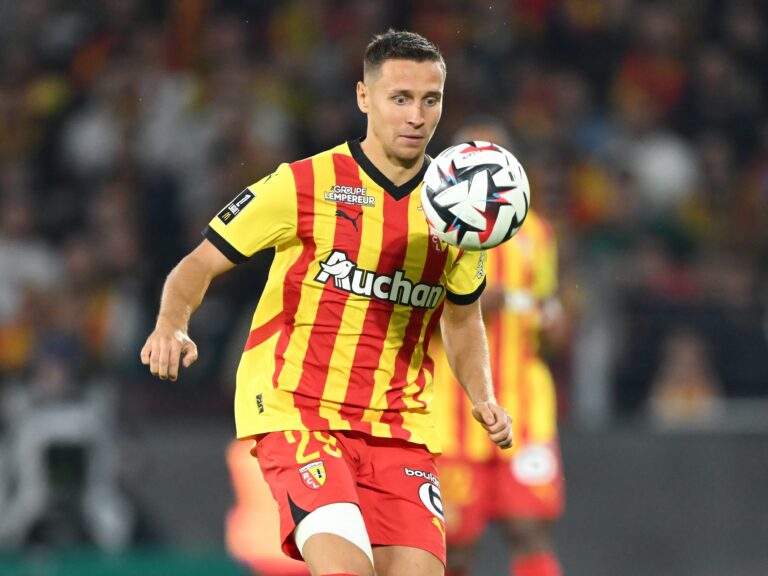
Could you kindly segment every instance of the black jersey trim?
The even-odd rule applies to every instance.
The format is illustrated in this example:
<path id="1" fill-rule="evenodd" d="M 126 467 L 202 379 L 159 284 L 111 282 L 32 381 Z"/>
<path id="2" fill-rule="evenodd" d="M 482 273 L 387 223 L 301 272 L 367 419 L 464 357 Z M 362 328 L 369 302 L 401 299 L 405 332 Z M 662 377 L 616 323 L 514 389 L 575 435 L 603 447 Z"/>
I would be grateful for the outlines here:
<path id="1" fill-rule="evenodd" d="M 289 494 L 287 496 L 289 504 L 291 515 L 295 526 L 298 526 L 299 523 L 308 516 L 310 512 L 303 509 L 296 505 Z"/>
<path id="2" fill-rule="evenodd" d="M 456 294 L 446 290 L 446 297 L 451 303 L 462 305 L 467 305 L 476 301 L 481 295 L 486 287 L 486 280 L 485 277 L 479 287 L 473 292 L 469 294 Z"/>
<path id="3" fill-rule="evenodd" d="M 368 176 L 387 193 L 398 201 L 408 196 L 420 183 L 423 179 L 428 166 L 431 160 L 425 153 L 424 157 L 424 161 L 422 166 L 418 173 L 409 181 L 399 186 L 396 185 L 377 168 L 365 154 L 361 146 L 362 138 L 347 142 L 347 143 L 353 158 Z"/>
<path id="4" fill-rule="evenodd" d="M 236 249 L 216 231 L 208 225 L 201 234 L 208 240 L 234 264 L 240 264 L 246 262 L 249 258 L 241 253 Z"/>

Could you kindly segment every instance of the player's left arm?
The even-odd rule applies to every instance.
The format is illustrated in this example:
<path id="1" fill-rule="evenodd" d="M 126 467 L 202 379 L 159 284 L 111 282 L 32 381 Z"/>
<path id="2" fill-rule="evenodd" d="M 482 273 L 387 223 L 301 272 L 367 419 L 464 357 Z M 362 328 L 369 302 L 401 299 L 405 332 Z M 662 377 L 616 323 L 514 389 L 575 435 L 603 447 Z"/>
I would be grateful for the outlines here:
<path id="1" fill-rule="evenodd" d="M 561 349 L 567 345 L 568 333 L 567 321 L 559 295 L 558 282 L 558 251 L 556 238 L 550 223 L 542 217 L 538 217 L 541 228 L 541 232 L 534 241 L 533 292 L 538 305 L 540 334 L 555 348 Z"/>
<path id="2" fill-rule="evenodd" d="M 447 358 L 454 374 L 472 403 L 474 418 L 484 427 L 492 441 L 502 448 L 510 448 L 513 442 L 512 423 L 507 410 L 497 404 L 493 388 L 485 330 L 482 318 L 479 300 L 466 304 L 458 304 L 446 299 L 441 320 L 441 331 Z"/>

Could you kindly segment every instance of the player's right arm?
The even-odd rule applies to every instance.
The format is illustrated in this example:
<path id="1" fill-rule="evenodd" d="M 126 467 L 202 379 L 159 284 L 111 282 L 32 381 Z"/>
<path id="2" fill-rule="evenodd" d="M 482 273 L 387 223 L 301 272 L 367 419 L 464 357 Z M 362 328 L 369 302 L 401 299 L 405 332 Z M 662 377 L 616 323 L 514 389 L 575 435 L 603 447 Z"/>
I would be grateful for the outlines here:
<path id="1" fill-rule="evenodd" d="M 188 334 L 188 326 L 191 316 L 201 303 L 211 281 L 215 277 L 229 270 L 235 266 L 223 253 L 207 240 L 203 240 L 196 248 L 180 261 L 167 277 L 162 293 L 160 307 L 155 327 L 141 350 L 141 360 L 144 365 L 148 365 L 151 373 L 163 380 L 168 379 L 175 381 L 178 377 L 180 361 L 186 368 L 198 359 L 197 347 Z"/>
<path id="2" fill-rule="evenodd" d="M 197 347 L 188 334 L 188 326 L 191 315 L 201 303 L 212 279 L 249 259 L 255 252 L 291 241 L 296 236 L 297 204 L 294 179 L 289 165 L 281 164 L 276 171 L 245 189 L 211 220 L 204 233 L 205 239 L 171 271 L 164 286 L 156 325 L 141 351 L 141 362 L 150 367 L 150 372 L 162 379 L 177 380 L 180 360 L 186 368 L 198 359 Z"/>

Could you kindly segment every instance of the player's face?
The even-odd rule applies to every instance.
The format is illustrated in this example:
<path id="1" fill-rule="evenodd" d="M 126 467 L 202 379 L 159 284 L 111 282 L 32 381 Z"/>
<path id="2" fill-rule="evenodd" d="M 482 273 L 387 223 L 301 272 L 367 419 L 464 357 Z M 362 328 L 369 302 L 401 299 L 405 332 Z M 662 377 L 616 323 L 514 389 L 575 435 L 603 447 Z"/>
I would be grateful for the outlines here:
<path id="1" fill-rule="evenodd" d="M 362 83 L 358 83 L 358 103 L 361 110 L 368 115 L 368 128 L 367 139 L 392 161 L 403 164 L 409 164 L 421 159 L 427 145 L 434 133 L 442 112 L 442 100 L 445 74 L 439 63 L 427 61 L 421 62 L 400 59 L 386 61 Z"/>

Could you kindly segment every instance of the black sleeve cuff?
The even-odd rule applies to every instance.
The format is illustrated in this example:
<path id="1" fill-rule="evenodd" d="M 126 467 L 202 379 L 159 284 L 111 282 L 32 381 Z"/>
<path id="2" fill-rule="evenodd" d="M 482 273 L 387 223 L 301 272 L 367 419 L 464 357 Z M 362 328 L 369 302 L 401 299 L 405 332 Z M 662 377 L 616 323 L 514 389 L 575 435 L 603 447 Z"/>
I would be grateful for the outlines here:
<path id="1" fill-rule="evenodd" d="M 249 258 L 241 253 L 232 246 L 217 232 L 209 226 L 206 227 L 201 234 L 208 240 L 234 264 L 240 264 L 246 262 Z"/>
<path id="2" fill-rule="evenodd" d="M 474 292 L 467 294 L 456 294 L 449 291 L 446 292 L 446 297 L 451 303 L 462 305 L 467 305 L 472 303 L 479 299 L 486 286 L 486 279 L 484 278 L 482 282 Z"/>

